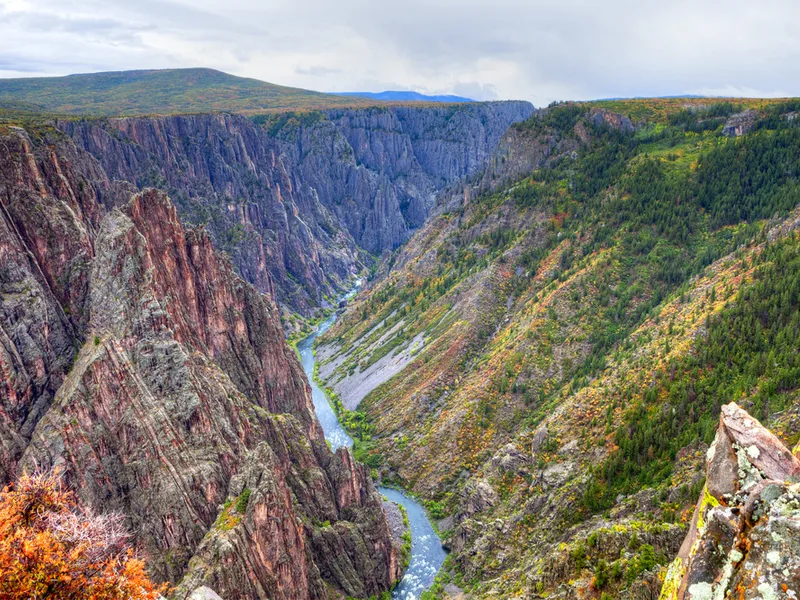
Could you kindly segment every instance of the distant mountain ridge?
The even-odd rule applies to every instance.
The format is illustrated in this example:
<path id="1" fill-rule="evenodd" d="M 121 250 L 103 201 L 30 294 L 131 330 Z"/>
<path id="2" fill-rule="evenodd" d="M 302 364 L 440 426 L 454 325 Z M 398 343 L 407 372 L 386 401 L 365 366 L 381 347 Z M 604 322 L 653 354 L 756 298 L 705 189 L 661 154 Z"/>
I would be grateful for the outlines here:
<path id="1" fill-rule="evenodd" d="M 692 99 L 715 98 L 721 98 L 721 96 L 711 96 L 692 94 L 680 94 L 676 95 L 652 96 L 639 96 L 627 97 L 623 96 L 617 97 L 601 98 L 591 101 L 596 102 L 613 101 L 626 100 L 637 100 L 660 99 L 664 99 L 668 100 L 675 99 Z"/>
<path id="2" fill-rule="evenodd" d="M 374 105 L 376 101 L 363 98 L 352 98 L 278 85 L 255 79 L 235 76 L 209 68 L 119 71 L 51 77 L 0 79 L 0 106 L 34 106 L 46 113 L 80 116 L 132 116 L 227 112 L 250 114 L 275 110 L 311 110 Z"/>
<path id="3" fill-rule="evenodd" d="M 412 91 L 389 91 L 379 92 L 335 92 L 332 94 L 340 96 L 365 98 L 382 101 L 399 101 L 403 102 L 410 101 L 428 102 L 451 103 L 476 102 L 476 100 L 465 97 L 454 95 L 427 95 Z"/>

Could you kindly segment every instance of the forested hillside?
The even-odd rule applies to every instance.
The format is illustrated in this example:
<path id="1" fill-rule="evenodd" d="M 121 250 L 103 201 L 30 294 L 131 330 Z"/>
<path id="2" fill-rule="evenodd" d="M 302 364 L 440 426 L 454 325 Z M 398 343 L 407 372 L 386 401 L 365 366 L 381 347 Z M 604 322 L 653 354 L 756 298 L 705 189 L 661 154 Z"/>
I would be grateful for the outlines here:
<path id="1" fill-rule="evenodd" d="M 440 597 L 447 582 L 480 597 L 657 597 L 670 562 L 679 549 L 704 481 L 706 451 L 713 440 L 722 405 L 735 401 L 793 446 L 800 433 L 798 337 L 800 333 L 800 240 L 796 233 L 800 200 L 800 102 L 675 99 L 560 104 L 510 128 L 481 180 L 462 194 L 441 200 L 437 215 L 386 263 L 319 346 L 320 378 L 330 387 L 345 418 L 359 439 L 355 452 L 386 482 L 398 482 L 424 497 L 453 553 L 431 596 Z"/>

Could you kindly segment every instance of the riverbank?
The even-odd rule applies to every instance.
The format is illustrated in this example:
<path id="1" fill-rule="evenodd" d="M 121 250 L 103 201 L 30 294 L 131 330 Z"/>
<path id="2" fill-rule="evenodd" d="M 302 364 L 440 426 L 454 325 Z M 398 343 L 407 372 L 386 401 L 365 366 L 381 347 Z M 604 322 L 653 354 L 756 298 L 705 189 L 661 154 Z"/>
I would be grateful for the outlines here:
<path id="1" fill-rule="evenodd" d="M 405 513 L 411 534 L 410 547 L 410 557 L 405 557 L 404 562 L 408 559 L 408 566 L 402 579 L 391 593 L 394 600 L 418 600 L 424 591 L 431 587 L 445 558 L 446 554 L 424 507 L 412 497 L 404 492 L 393 488 L 379 487 L 379 491 L 387 498 L 401 507 Z M 316 413 L 326 439 L 334 451 L 341 447 L 354 448 L 354 441 L 341 422 L 340 417 L 334 409 L 335 400 L 331 401 L 316 376 L 316 359 L 314 349 L 314 343 L 317 337 L 325 332 L 335 321 L 338 315 L 335 311 L 317 327 L 316 331 L 298 342 L 295 346 L 312 389 L 312 399 Z M 365 423 L 356 417 L 358 421 L 350 424 L 356 426 L 352 429 L 363 438 L 366 431 L 358 429 L 358 423 Z M 363 442 L 359 441 L 361 451 L 354 452 L 355 459 L 364 458 Z M 357 286 L 346 298 L 352 297 L 357 290 Z M 351 420 L 356 411 L 349 411 Z M 369 453 L 367 452 L 367 463 L 369 467 Z M 337 407 L 344 411 L 344 407 Z"/>

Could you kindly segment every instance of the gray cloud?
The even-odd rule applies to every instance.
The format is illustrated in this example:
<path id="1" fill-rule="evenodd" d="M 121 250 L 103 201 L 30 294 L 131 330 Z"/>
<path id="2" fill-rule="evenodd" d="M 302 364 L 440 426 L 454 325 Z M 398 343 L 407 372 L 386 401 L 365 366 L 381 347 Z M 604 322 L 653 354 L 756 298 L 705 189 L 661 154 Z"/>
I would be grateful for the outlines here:
<path id="1" fill-rule="evenodd" d="M 429 93 L 454 93 L 478 98 L 526 98 L 541 106 L 553 100 L 694 93 L 750 95 L 800 95 L 800 37 L 793 32 L 800 10 L 795 0 L 764 0 L 758 4 L 741 0 L 674 0 L 668 4 L 651 0 L 608 0 L 602 3 L 581 0 L 407 0 L 400 4 L 365 0 L 135 0 L 0 0 L 0 75 L 61 74 L 78 71 L 203 66 L 292 86 L 331 91 L 413 89 Z"/>
<path id="2" fill-rule="evenodd" d="M 306 67 L 299 66 L 294 71 L 299 75 L 317 77 L 325 77 L 331 75 L 338 75 L 344 73 L 343 69 L 332 67 L 328 67 L 317 65 Z"/>
<path id="3" fill-rule="evenodd" d="M 499 97 L 497 89 L 493 84 L 482 84 L 478 82 L 458 82 L 452 86 L 452 93 L 456 95 L 471 98 L 477 100 L 493 100 Z"/>

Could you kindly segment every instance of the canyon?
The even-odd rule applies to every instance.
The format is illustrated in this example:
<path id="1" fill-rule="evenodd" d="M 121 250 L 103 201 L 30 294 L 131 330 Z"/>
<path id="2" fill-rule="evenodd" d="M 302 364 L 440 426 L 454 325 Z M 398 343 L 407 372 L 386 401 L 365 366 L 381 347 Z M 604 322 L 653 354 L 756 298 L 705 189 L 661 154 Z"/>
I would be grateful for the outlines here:
<path id="1" fill-rule="evenodd" d="M 775 565 L 795 565 L 794 541 L 765 548 L 765 530 L 789 540 L 797 533 L 797 477 L 791 451 L 800 433 L 794 353 L 784 341 L 794 339 L 797 292 L 785 289 L 796 268 L 799 196 L 795 192 L 800 136 L 787 118 L 794 104 L 752 102 L 750 131 L 731 139 L 726 127 L 740 118 L 734 105 L 695 108 L 682 99 L 563 104 L 539 111 L 504 134 L 483 175 L 457 193 L 444 194 L 427 223 L 381 266 L 362 292 L 318 342 L 319 376 L 357 432 L 355 454 L 376 469 L 379 481 L 407 488 L 423 500 L 451 552 L 431 593 L 435 598 L 658 598 L 696 598 L 783 597 L 800 583 L 793 567 L 782 573 Z M 776 433 L 759 435 L 744 470 L 757 472 L 753 480 L 729 481 L 730 462 L 719 461 L 722 434 L 738 439 L 721 405 L 734 400 L 751 414 L 736 418 Z M 736 516 L 745 503 L 761 506 L 759 525 Z M 762 451 L 789 464 L 775 469 L 756 460 Z M 764 496 L 754 483 L 772 479 L 782 483 Z M 770 551 L 781 558 L 774 566 L 763 562 Z M 717 520 L 704 529 L 705 514 Z"/>
<path id="2" fill-rule="evenodd" d="M 335 306 L 342 291 L 382 253 L 390 253 L 427 220 L 438 192 L 479 175 L 509 123 L 528 117 L 530 104 L 508 102 L 460 106 L 370 108 L 271 116 L 264 121 L 231 114 L 67 120 L 41 118 L 23 125 L 0 125 L 0 202 L 2 206 L 2 353 L 0 357 L 0 479 L 7 484 L 23 472 L 56 470 L 85 507 L 122 514 L 154 580 L 176 585 L 170 596 L 181 599 L 209 589 L 227 599 L 377 597 L 398 583 L 404 571 L 402 531 L 389 528 L 384 504 L 368 472 L 346 448 L 329 450 L 314 411 L 309 383 L 285 335 L 298 330 L 291 323 Z"/>
<path id="3" fill-rule="evenodd" d="M 44 126 L 40 129 L 4 128 L 0 161 L 2 324 L 0 427 L 2 478 L 7 483 L 24 470 L 57 469 L 86 506 L 122 513 L 156 580 L 180 584 L 175 597 L 185 597 L 193 588 L 207 586 L 227 598 L 319 598 L 379 595 L 400 578 L 399 543 L 390 533 L 379 496 L 367 471 L 345 451 L 330 452 L 313 412 L 309 386 L 294 352 L 286 345 L 276 303 L 239 278 L 228 260 L 215 250 L 206 230 L 184 227 L 167 195 L 149 189 L 107 208 L 98 197 L 114 188 L 98 163 L 57 130 Z"/>
<path id="4" fill-rule="evenodd" d="M 95 156 L 115 186 L 102 199 L 113 205 L 118 189 L 127 183 L 137 187 L 156 187 L 169 193 L 185 222 L 206 225 L 217 246 L 230 254 L 239 274 L 261 292 L 273 294 L 289 313 L 311 316 L 332 305 L 332 299 L 343 293 L 350 278 L 373 263 L 373 257 L 394 250 L 425 222 L 440 191 L 480 174 L 504 132 L 513 123 L 527 118 L 534 108 L 527 102 L 491 102 L 433 107 L 396 106 L 334 110 L 250 118 L 238 115 L 185 115 L 57 121 L 57 126 L 72 138 L 78 147 Z"/>
<path id="5" fill-rule="evenodd" d="M 677 98 L 560 103 L 537 111 L 527 102 L 329 107 L 300 111 L 25 117 L 0 126 L 0 481 L 10 484 L 21 472 L 56 469 L 87 507 L 123 514 L 154 580 L 172 583 L 171 598 L 385 598 L 393 593 L 429 599 L 536 598 L 622 600 L 794 597 L 798 576 L 800 389 L 800 242 L 800 135 L 794 101 Z M 408 554 L 418 524 L 426 545 L 418 565 Z M 399 508 L 383 496 L 414 509 L 410 541 Z M 401 580 L 410 557 L 413 577 Z"/>

